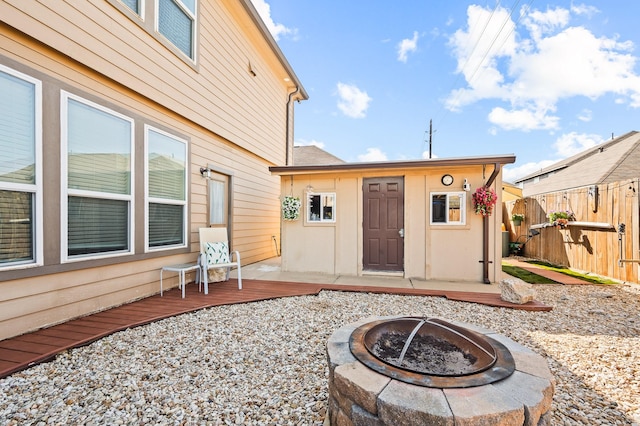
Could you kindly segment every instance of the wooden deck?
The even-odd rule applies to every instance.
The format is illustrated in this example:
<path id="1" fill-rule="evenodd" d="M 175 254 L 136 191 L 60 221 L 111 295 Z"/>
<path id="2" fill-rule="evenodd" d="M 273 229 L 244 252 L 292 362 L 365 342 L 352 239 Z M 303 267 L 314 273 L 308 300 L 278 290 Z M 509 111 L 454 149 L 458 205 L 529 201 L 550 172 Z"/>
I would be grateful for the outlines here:
<path id="1" fill-rule="evenodd" d="M 176 288 L 166 291 L 163 297 L 157 295 L 30 333 L 0 341 L 0 379 L 33 365 L 53 359 L 59 353 L 68 349 L 85 345 L 121 330 L 150 323 L 165 318 L 209 307 L 258 301 L 290 296 L 315 295 L 324 290 L 446 297 L 451 300 L 477 303 L 491 306 L 512 308 L 533 311 L 550 311 L 551 307 L 535 301 L 522 305 L 502 301 L 499 294 L 455 291 L 365 286 L 354 286 L 334 284 L 317 284 L 243 279 L 243 289 L 238 291 L 236 279 L 210 286 L 209 296 L 199 293 L 196 285 L 186 285 L 186 298 L 181 298 L 181 292 Z"/>

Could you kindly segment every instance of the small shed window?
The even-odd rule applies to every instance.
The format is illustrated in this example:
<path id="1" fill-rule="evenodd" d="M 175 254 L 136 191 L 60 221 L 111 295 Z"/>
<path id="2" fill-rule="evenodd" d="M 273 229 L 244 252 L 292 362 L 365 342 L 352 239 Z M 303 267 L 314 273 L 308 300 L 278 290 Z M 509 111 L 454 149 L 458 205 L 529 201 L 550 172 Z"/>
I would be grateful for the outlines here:
<path id="1" fill-rule="evenodd" d="M 307 197 L 307 222 L 311 222 L 315 223 L 322 222 L 335 222 L 335 215 L 336 193 L 309 193 Z"/>
<path id="2" fill-rule="evenodd" d="M 446 224 L 465 225 L 466 198 L 466 192 L 449 192 L 447 193 L 431 193 L 431 218 L 430 223 L 433 225 Z"/>

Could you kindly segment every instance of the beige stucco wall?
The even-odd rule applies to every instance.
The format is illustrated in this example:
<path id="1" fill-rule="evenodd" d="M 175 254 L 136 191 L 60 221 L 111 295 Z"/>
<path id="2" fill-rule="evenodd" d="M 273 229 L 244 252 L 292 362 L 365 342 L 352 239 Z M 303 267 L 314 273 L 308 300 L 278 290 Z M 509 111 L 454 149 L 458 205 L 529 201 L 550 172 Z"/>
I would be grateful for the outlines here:
<path id="1" fill-rule="evenodd" d="M 0 267 L 0 340 L 158 293 L 160 269 L 163 265 L 196 261 L 198 249 L 198 229 L 207 224 L 207 180 L 199 174 L 200 167 L 209 166 L 232 174 L 232 247 L 241 252 L 243 263 L 251 263 L 278 255 L 274 241 L 280 233 L 280 177 L 269 173 L 269 166 L 285 163 L 287 100 L 292 88 L 283 79 L 283 71 L 236 2 L 200 2 L 199 38 L 202 55 L 195 65 L 188 64 L 144 31 L 109 2 L 61 2 L 54 7 L 41 2 L 3 1 L 0 5 L 0 64 L 42 81 L 43 91 L 44 222 L 35 225 L 44 228 L 44 264 Z M 134 244 L 133 253 L 117 257 L 61 263 L 60 210 L 60 97 L 61 89 L 133 118 L 135 122 L 135 157 Z M 188 141 L 188 247 L 145 253 L 143 125 L 151 125 Z M 164 283 L 165 289 L 178 285 L 174 273 Z M 248 59 L 259 73 L 254 77 L 247 72 Z"/>
<path id="2" fill-rule="evenodd" d="M 302 217 L 306 206 L 305 189 L 309 185 L 317 192 L 336 192 L 336 223 L 307 223 L 304 218 L 294 221 L 282 221 L 282 267 L 284 271 L 315 272 L 342 275 L 363 275 L 362 259 L 363 253 L 363 200 L 362 187 L 363 179 L 369 177 L 404 176 L 404 222 L 405 226 L 404 251 L 404 277 L 431 280 L 482 282 L 483 230 L 482 216 L 473 213 L 471 192 L 484 183 L 491 172 L 491 166 L 483 173 L 482 166 L 455 168 L 427 168 L 409 171 L 384 169 L 355 172 L 301 174 L 292 176 L 282 176 L 282 196 L 289 195 L 299 196 L 303 200 Z M 466 225 L 430 225 L 430 192 L 448 192 L 461 191 L 465 177 L 473 190 L 466 193 Z M 497 206 L 489 220 L 490 227 L 489 240 L 489 278 L 492 282 L 501 276 L 501 212 L 499 198 Z M 446 173 L 452 174 L 455 180 L 452 186 L 446 187 L 441 184 L 441 176 Z M 500 188 L 500 174 L 492 188 Z"/>

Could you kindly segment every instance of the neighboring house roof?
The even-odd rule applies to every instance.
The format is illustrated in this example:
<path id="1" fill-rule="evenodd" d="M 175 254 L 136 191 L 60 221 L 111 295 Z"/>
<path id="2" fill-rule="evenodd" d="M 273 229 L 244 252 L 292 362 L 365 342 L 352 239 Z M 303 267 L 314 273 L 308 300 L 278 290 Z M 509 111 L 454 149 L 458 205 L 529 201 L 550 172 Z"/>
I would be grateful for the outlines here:
<path id="1" fill-rule="evenodd" d="M 293 166 L 320 165 L 343 164 L 345 161 L 319 148 L 320 147 L 309 145 L 311 146 L 294 146 L 293 153 Z"/>
<path id="2" fill-rule="evenodd" d="M 523 196 L 527 196 L 570 189 L 592 185 L 608 183 L 640 177 L 640 132 L 632 131 L 617 138 L 584 151 L 516 181 L 516 183 L 523 183 Z"/>

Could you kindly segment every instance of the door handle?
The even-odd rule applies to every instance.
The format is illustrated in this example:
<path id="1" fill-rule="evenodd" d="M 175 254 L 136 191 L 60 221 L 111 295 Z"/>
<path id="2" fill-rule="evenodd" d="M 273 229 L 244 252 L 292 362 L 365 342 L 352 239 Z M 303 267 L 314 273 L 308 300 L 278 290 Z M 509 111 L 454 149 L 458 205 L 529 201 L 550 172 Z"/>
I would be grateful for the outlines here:
<path id="1" fill-rule="evenodd" d="M 404 238 L 404 228 L 403 228 L 398 231 L 398 232 L 401 238 Z"/>

